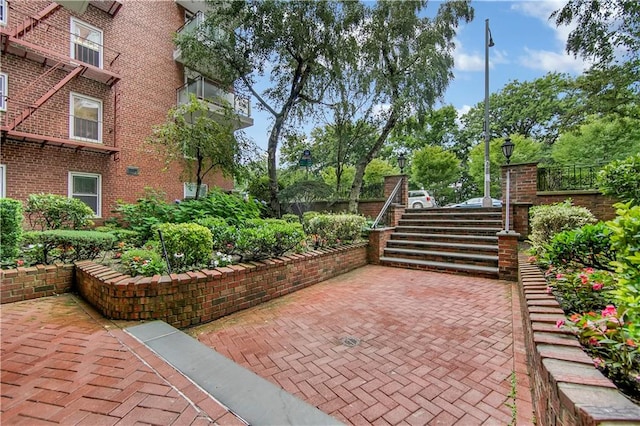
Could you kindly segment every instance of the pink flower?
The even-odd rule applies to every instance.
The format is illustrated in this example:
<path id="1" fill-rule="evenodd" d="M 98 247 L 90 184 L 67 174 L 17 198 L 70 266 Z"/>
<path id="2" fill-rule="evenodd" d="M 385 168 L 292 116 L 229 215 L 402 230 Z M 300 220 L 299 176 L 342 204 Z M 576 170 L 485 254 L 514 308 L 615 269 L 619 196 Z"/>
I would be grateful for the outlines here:
<path id="1" fill-rule="evenodd" d="M 25 263 L 25 261 L 21 259 L 20 259 L 16 261 L 16 265 L 19 267 L 23 266 Z"/>
<path id="2" fill-rule="evenodd" d="M 547 286 L 546 291 L 547 294 L 552 294 L 552 290 L 553 290 L 551 286 Z"/>
<path id="3" fill-rule="evenodd" d="M 607 305 L 605 309 L 602 310 L 602 315 L 603 317 L 612 316 L 617 316 L 617 311 L 614 305 Z"/>
<path id="4" fill-rule="evenodd" d="M 600 282 L 596 282 L 592 284 L 592 288 L 594 291 L 598 291 L 602 289 L 604 285 L 604 284 Z"/>
<path id="5" fill-rule="evenodd" d="M 559 319 L 558 321 L 557 319 L 556 326 L 557 328 L 561 328 L 565 324 L 565 320 L 563 319 Z"/>
<path id="6" fill-rule="evenodd" d="M 594 358 L 593 361 L 596 368 L 598 368 L 604 365 L 604 361 L 601 358 L 597 357 L 598 358 Z"/>
<path id="7" fill-rule="evenodd" d="M 594 269 L 590 267 L 585 269 L 585 273 L 590 274 L 594 273 Z"/>
<path id="8" fill-rule="evenodd" d="M 581 280 L 582 284 L 586 284 L 587 283 L 589 279 L 587 275 L 583 274 L 580 274 L 579 277 Z"/>
<path id="9" fill-rule="evenodd" d="M 560 279 L 564 277 L 564 274 L 560 273 L 559 273 L 557 274 L 556 275 L 556 279 Z"/>
<path id="10" fill-rule="evenodd" d="M 536 256 L 531 256 L 528 258 L 528 262 L 531 263 L 536 263 L 537 261 L 537 260 Z"/>

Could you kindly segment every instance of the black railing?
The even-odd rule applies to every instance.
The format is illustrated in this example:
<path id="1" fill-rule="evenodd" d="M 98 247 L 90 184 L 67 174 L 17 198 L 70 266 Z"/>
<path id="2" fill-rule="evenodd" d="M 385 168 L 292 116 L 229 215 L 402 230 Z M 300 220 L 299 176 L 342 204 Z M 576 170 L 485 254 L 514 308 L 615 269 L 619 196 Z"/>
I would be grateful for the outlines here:
<path id="1" fill-rule="evenodd" d="M 538 168 L 537 173 L 537 191 L 557 191 L 580 190 L 592 190 L 597 189 L 596 179 L 598 173 L 602 166 L 580 166 L 575 165 L 569 166 Z"/>

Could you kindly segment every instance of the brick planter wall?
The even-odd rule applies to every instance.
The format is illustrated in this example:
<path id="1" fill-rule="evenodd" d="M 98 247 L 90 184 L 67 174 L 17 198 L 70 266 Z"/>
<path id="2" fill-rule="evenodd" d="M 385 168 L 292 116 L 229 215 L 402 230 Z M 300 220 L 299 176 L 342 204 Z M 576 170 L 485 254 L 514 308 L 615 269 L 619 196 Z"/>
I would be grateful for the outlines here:
<path id="1" fill-rule="evenodd" d="M 248 308 L 344 273 L 367 264 L 367 243 L 361 243 L 333 249 L 325 249 L 302 254 L 201 271 L 150 277 L 132 277 L 118 273 L 107 267 L 88 261 L 76 263 L 76 282 L 79 293 L 104 316 L 111 319 L 128 320 L 162 320 L 176 327 L 184 327 L 208 322 L 237 311 Z"/>
<path id="2" fill-rule="evenodd" d="M 67 292 L 71 290 L 73 284 L 74 272 L 74 265 L 70 264 L 59 265 L 39 265 L 32 267 L 3 270 L 0 271 L 0 304 L 15 302 L 42 297 L 50 296 Z"/>
<path id="3" fill-rule="evenodd" d="M 546 292 L 547 282 L 537 266 L 528 264 L 524 255 L 520 255 L 520 281 L 519 286 L 529 369 L 533 394 L 534 411 L 539 425 L 594 425 L 602 423 L 611 424 L 640 424 L 640 407 L 632 402 L 619 392 L 613 383 L 594 367 L 593 361 L 582 349 L 576 337 L 567 330 L 556 328 L 556 320 L 565 319 L 564 314 L 554 296 Z"/>

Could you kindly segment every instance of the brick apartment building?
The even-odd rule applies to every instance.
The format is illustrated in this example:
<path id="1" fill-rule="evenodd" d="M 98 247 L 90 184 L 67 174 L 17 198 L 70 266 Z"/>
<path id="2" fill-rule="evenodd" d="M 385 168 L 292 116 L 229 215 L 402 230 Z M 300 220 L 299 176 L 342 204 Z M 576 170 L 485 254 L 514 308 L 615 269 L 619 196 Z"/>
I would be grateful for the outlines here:
<path id="1" fill-rule="evenodd" d="M 176 31 L 188 31 L 201 21 L 205 1 L 191 0 L 139 1 L 97 0 L 75 0 L 54 2 L 33 0 L 0 0 L 1 61 L 0 66 L 0 196 L 23 200 L 33 193 L 53 193 L 81 199 L 93 208 L 97 217 L 108 217 L 118 198 L 131 203 L 143 195 L 145 186 L 165 191 L 169 200 L 180 199 L 193 195 L 193 186 L 181 178 L 181 164 L 172 164 L 166 172 L 163 159 L 145 142 L 154 126 L 165 122 L 168 110 L 194 93 L 209 100 L 210 111 L 215 115 L 217 99 L 223 98 L 233 105 L 240 118 L 240 128 L 252 125 L 249 101 L 223 89 L 181 64 L 181 54 L 172 41 Z M 231 190 L 233 182 L 218 175 L 207 176 L 206 185 Z"/>

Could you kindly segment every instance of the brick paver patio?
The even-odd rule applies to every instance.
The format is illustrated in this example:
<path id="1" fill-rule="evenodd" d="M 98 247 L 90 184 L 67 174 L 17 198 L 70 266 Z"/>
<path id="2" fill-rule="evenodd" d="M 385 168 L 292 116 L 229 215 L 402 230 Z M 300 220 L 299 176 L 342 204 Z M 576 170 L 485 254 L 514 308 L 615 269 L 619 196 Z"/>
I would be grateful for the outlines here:
<path id="1" fill-rule="evenodd" d="M 512 299 L 512 284 L 500 281 L 370 265 L 257 307 L 187 331 L 202 342 L 340 420 L 352 424 L 440 424 L 481 425 L 531 424 L 532 414 L 517 300 Z M 512 372 L 518 373 L 517 399 L 512 397 Z M 518 417 L 514 416 L 511 405 L 518 400 Z"/>
<path id="2" fill-rule="evenodd" d="M 139 343 L 71 294 L 1 305 L 1 382 L 0 389 L 1 397 L 0 422 L 4 425 L 32 425 L 51 424 L 74 425 L 126 425 L 141 424 L 176 425 L 231 424 L 243 424 L 232 414 Z"/>
<path id="3" fill-rule="evenodd" d="M 517 296 L 512 298 L 512 284 L 501 281 L 381 267 L 371 265 L 210 324 L 189 330 L 199 340 L 341 421 L 353 424 L 497 424 L 532 424 L 531 406 Z M 1 424 L 174 424 L 242 424 L 239 419 L 120 327 L 131 326 L 107 321 L 73 294 L 0 306 L 1 358 Z M 516 398 L 512 398 L 512 371 L 517 372 Z M 517 417 L 510 406 L 516 401 Z"/>

